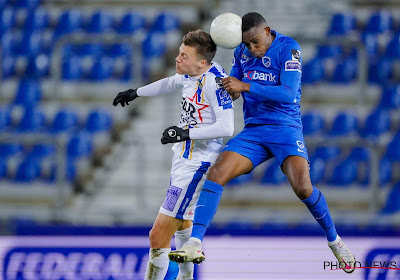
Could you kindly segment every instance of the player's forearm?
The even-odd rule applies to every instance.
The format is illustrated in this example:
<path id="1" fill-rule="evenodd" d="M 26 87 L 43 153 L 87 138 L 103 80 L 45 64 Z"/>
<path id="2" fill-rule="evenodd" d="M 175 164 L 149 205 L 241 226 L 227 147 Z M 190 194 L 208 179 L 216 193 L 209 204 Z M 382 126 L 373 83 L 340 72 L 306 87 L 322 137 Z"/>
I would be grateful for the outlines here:
<path id="1" fill-rule="evenodd" d="M 145 86 L 138 88 L 137 92 L 138 96 L 155 96 L 167 94 L 176 90 L 178 86 L 174 80 L 173 77 L 168 77 L 166 78 L 165 78 L 149 84 Z"/>
<path id="2" fill-rule="evenodd" d="M 295 102 L 297 92 L 300 86 L 301 80 L 301 73 L 295 72 L 289 72 L 282 71 L 280 79 L 281 85 L 268 86 L 253 82 L 251 83 L 249 93 L 254 96 L 261 100 L 268 101 L 272 101 L 284 103 L 290 103 L 290 104 Z"/>
<path id="3" fill-rule="evenodd" d="M 274 86 L 265 86 L 254 83 L 253 82 L 250 86 L 249 94 L 250 94 L 260 100 L 265 101 L 272 101 L 286 103 L 293 103 L 295 100 L 295 93 L 290 87 L 286 85 Z"/>
<path id="4" fill-rule="evenodd" d="M 209 139 L 223 137 L 228 137 L 233 135 L 234 129 L 234 114 L 233 109 L 227 109 L 222 111 L 214 124 L 205 127 L 195 128 L 190 128 L 189 133 L 190 139 Z"/>

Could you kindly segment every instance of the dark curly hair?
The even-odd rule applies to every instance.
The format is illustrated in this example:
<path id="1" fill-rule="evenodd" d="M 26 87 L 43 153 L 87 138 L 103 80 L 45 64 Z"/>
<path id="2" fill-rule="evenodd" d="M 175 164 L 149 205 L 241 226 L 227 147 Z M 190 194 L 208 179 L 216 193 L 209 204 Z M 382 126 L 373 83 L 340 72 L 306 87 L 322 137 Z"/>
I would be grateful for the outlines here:
<path id="1" fill-rule="evenodd" d="M 263 23 L 267 24 L 266 23 L 266 21 L 263 16 L 255 12 L 251 12 L 246 14 L 242 17 L 242 33 L 247 31 L 253 28 L 258 26 Z"/>

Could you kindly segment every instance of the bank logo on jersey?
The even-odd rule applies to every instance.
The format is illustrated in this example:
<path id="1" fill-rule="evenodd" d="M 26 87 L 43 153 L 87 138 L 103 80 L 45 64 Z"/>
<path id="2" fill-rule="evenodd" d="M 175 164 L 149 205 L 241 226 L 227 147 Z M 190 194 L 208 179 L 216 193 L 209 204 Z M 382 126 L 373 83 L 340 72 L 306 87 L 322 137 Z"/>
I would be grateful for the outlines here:
<path id="1" fill-rule="evenodd" d="M 266 57 L 266 56 L 262 58 L 262 62 L 265 67 L 269 68 L 271 65 L 271 61 L 270 57 Z"/>
<path id="2" fill-rule="evenodd" d="M 267 73 L 261 72 L 254 70 L 255 71 L 251 71 L 244 73 L 244 78 L 248 79 L 249 80 L 258 80 L 272 82 L 277 82 L 276 79 L 277 77 L 271 73 Z"/>

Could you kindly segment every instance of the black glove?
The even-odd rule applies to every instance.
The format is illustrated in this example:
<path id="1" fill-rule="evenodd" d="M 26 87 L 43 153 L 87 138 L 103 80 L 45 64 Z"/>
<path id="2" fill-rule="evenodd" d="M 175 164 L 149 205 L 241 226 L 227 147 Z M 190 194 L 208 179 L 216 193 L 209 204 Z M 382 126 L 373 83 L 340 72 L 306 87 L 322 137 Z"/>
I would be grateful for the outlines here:
<path id="1" fill-rule="evenodd" d="M 113 105 L 116 106 L 117 106 L 119 102 L 122 106 L 123 108 L 125 105 L 129 105 L 129 102 L 132 101 L 138 97 L 137 93 L 137 89 L 127 89 L 129 90 L 119 92 L 116 96 L 113 101 Z"/>
<path id="2" fill-rule="evenodd" d="M 189 129 L 183 129 L 176 126 L 171 126 L 164 130 L 163 135 L 161 139 L 161 143 L 163 144 L 179 142 L 190 140 L 189 133 Z"/>

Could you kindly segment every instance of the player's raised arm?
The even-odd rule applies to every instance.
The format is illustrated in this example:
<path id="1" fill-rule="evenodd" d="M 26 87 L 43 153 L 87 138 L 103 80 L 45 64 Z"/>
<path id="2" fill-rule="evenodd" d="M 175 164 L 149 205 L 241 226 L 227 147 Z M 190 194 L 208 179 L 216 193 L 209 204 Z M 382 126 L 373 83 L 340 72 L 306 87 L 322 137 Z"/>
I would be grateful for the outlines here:
<path id="1" fill-rule="evenodd" d="M 173 76 L 167 77 L 137 89 L 129 89 L 125 91 L 119 92 L 113 101 L 113 105 L 116 106 L 119 104 L 123 107 L 138 97 L 143 96 L 155 96 L 167 94 L 173 92 L 182 85 L 183 77 L 184 76 L 177 74 Z"/>

